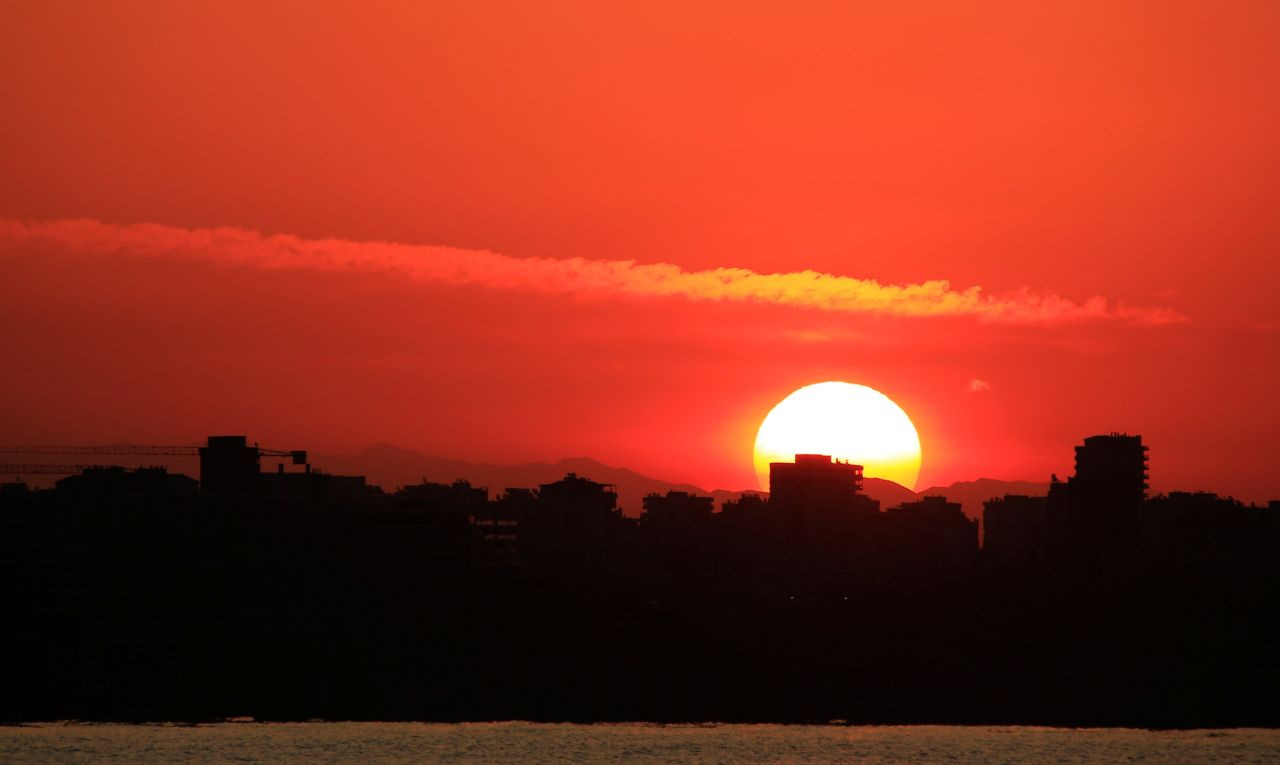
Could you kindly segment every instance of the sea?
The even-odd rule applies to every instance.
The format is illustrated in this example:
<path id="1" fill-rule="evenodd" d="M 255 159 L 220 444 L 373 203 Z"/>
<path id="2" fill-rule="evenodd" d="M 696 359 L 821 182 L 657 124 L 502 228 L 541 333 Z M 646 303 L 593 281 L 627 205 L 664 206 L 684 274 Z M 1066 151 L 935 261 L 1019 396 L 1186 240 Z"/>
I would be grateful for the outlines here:
<path id="1" fill-rule="evenodd" d="M 226 722 L 196 725 L 159 725 L 48 723 L 0 727 L 0 763 L 379 763 L 860 763 L 868 765 L 1095 763 L 1280 763 L 1280 731 L 1267 729 L 1186 730 L 1076 729 L 1017 727 L 783 725 L 540 724 L 517 722 L 445 724 L 324 722 L 304 723 Z"/>

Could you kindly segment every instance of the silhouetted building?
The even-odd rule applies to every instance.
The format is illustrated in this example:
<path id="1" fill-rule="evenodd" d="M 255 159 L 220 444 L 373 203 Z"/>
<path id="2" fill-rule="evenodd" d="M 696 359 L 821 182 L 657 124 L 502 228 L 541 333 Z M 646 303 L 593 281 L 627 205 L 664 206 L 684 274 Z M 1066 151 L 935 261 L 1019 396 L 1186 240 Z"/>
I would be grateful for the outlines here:
<path id="1" fill-rule="evenodd" d="M 787 597 L 809 600 L 843 597 L 872 570 L 878 568 L 882 557 L 879 543 L 879 503 L 861 494 L 862 466 L 834 460 L 829 455 L 796 455 L 794 463 L 771 463 L 769 511 L 776 515 L 779 534 L 773 545 L 781 556 L 778 580 L 785 586 Z"/>
<path id="2" fill-rule="evenodd" d="M 836 460 L 827 455 L 797 454 L 793 463 L 770 463 L 770 502 L 793 510 L 805 508 L 828 508 L 849 504 L 861 491 L 863 466 Z"/>
<path id="3" fill-rule="evenodd" d="M 645 555 L 643 569 L 648 573 L 655 597 L 665 600 L 705 595 L 714 585 L 715 572 L 722 559 L 714 547 L 717 541 L 712 524 L 713 497 L 700 496 L 678 491 L 668 491 L 665 495 L 651 494 L 643 498 L 643 511 L 638 523 Z"/>
<path id="4" fill-rule="evenodd" d="M 200 482 L 202 490 L 213 495 L 246 495 L 253 492 L 260 469 L 260 457 L 258 448 L 248 446 L 246 436 L 210 436 L 207 440 L 207 445 L 199 449 L 200 465 Z"/>
<path id="5" fill-rule="evenodd" d="M 887 548 L 892 550 L 896 566 L 910 576 L 927 576 L 943 573 L 967 572 L 975 565 L 978 555 L 978 522 L 965 516 L 960 503 L 950 502 L 942 496 L 926 496 L 916 502 L 904 503 L 885 512 L 884 522 L 888 530 L 886 537 Z"/>
<path id="6" fill-rule="evenodd" d="M 983 558 L 993 566 L 1023 565 L 1044 561 L 1049 557 L 1051 521 L 1049 497 L 1037 497 L 1021 495 L 1007 495 L 984 502 L 983 531 Z"/>
<path id="7" fill-rule="evenodd" d="M 686 492 L 668 491 L 666 495 L 650 494 L 643 498 L 643 509 L 640 519 L 640 526 L 662 534 L 675 535 L 692 533 L 696 530 L 705 529 L 711 518 L 714 501 L 712 497 L 693 495 Z"/>
<path id="8" fill-rule="evenodd" d="M 385 501 L 363 508 L 356 516 L 357 557 L 360 568 L 403 572 L 438 569 L 459 570 L 471 566 L 475 546 L 473 518 L 484 511 L 488 503 L 487 490 L 473 487 L 465 480 L 449 484 L 427 482 L 401 488 Z"/>
<path id="9" fill-rule="evenodd" d="M 1142 502 L 1146 452 L 1135 436 L 1090 437 L 1080 449 L 1077 476 L 1050 484 L 1048 497 L 1007 496 L 986 502 L 986 549 L 978 552 L 976 524 L 944 497 L 929 497 L 883 511 L 860 491 L 860 469 L 816 454 L 773 465 L 774 496 L 747 493 L 714 512 L 712 499 L 678 492 L 647 496 L 640 520 L 623 517 L 613 487 L 572 474 L 536 489 L 509 488 L 496 498 L 464 481 L 416 484 L 387 495 L 356 477 L 259 469 L 260 458 L 288 457 L 233 436 L 212 438 L 201 454 L 206 485 L 156 469 L 95 468 L 64 478 L 48 491 L 0 484 L 0 718 L 9 721 L 52 719 L 203 720 L 250 713 L 261 719 L 482 719 L 735 720 L 1170 725 L 1274 725 L 1280 718 L 1275 650 L 1280 629 L 1272 606 L 1280 597 L 1280 502 L 1256 507 L 1209 493 L 1173 492 Z"/>
<path id="10" fill-rule="evenodd" d="M 537 510 L 533 517 L 534 525 L 540 530 L 556 529 L 571 532 L 595 533 L 606 532 L 622 521 L 622 512 L 617 506 L 617 494 L 615 486 L 600 483 L 568 473 L 564 479 L 553 483 L 539 485 Z"/>
<path id="11" fill-rule="evenodd" d="M 254 500 L 275 508 L 323 508 L 341 505 L 352 506 L 364 500 L 367 492 L 366 482 L 364 476 L 342 476 L 311 470 L 304 472 L 285 472 L 282 464 L 277 472 L 260 473 L 252 485 Z"/>
<path id="12" fill-rule="evenodd" d="M 536 508 L 527 515 L 521 527 L 522 562 L 527 572 L 540 582 L 575 580 L 584 592 L 604 593 L 614 586 L 615 578 L 623 572 L 634 573 L 636 523 L 633 519 L 625 519 L 617 505 L 617 494 L 614 486 L 600 483 L 570 473 L 560 481 L 538 486 Z"/>
<path id="13" fill-rule="evenodd" d="M 744 492 L 736 499 L 724 501 L 720 512 L 712 515 L 712 525 L 716 542 L 716 553 L 729 581 L 723 583 L 727 587 L 735 587 L 739 593 L 747 593 L 747 597 L 767 596 L 776 598 L 778 594 L 776 576 L 777 541 L 780 535 L 780 525 L 776 514 L 771 510 L 767 493 Z"/>
<path id="14" fill-rule="evenodd" d="M 1075 474 L 1069 481 L 1072 500 L 1076 502 L 1095 502 L 1113 505 L 1137 505 L 1146 500 L 1148 447 L 1142 444 L 1140 436 L 1113 433 L 1109 435 L 1099 435 L 1086 438 L 1083 445 L 1075 447 Z"/>
<path id="15" fill-rule="evenodd" d="M 1056 531 L 1060 536 L 1064 554 L 1082 565 L 1096 565 L 1105 561 L 1120 562 L 1136 550 L 1141 535 L 1141 516 L 1147 488 L 1147 448 L 1138 436 L 1114 433 L 1086 438 L 1082 446 L 1076 446 L 1076 474 L 1068 480 L 1065 491 L 1066 506 L 1060 511 L 1061 525 Z"/>
<path id="16" fill-rule="evenodd" d="M 1247 506 L 1232 498 L 1205 492 L 1172 492 L 1152 498 L 1147 504 L 1143 526 L 1143 554 L 1158 568 L 1165 570 L 1232 570 L 1256 573 L 1258 562 L 1271 561 L 1272 571 L 1280 565 L 1273 546 L 1280 538 L 1280 514 L 1274 501 L 1267 507 Z"/>
<path id="17" fill-rule="evenodd" d="M 767 510 L 769 494 L 756 492 L 742 492 L 737 499 L 727 500 L 723 503 L 721 510 L 721 517 L 725 519 L 743 517 L 760 516 Z"/>
<path id="18" fill-rule="evenodd" d="M 482 567 L 504 569 L 518 567 L 522 556 L 520 540 L 525 520 L 536 508 L 537 494 L 534 490 L 519 488 L 507 488 L 503 494 L 476 511 L 474 519 L 477 535 L 476 564 Z"/>
<path id="19" fill-rule="evenodd" d="M 245 436 L 208 436 L 206 446 L 199 448 L 202 490 L 211 495 L 225 498 L 253 496 L 264 490 L 260 465 L 262 456 L 289 458 L 294 465 L 303 466 L 305 472 L 311 472 L 306 451 L 299 450 L 291 451 L 264 450 L 256 445 L 249 446 Z M 354 481 L 310 481 L 292 478 L 272 478 L 269 490 L 285 498 L 298 496 L 305 493 L 339 499 L 346 492 L 363 492 L 363 480 L 358 487 Z M 276 475 L 283 475 L 284 471 L 282 463 Z"/>
<path id="20" fill-rule="evenodd" d="M 151 498 L 183 496 L 192 498 L 198 493 L 199 485 L 195 479 L 179 474 L 171 474 L 163 467 L 128 469 L 121 467 L 90 467 L 76 475 L 66 477 L 55 482 L 56 490 L 63 493 L 111 499 L 115 501 L 144 496 Z"/>
<path id="21" fill-rule="evenodd" d="M 0 497 L 5 496 L 24 496 L 29 494 L 30 490 L 27 484 L 21 481 L 14 481 L 12 482 L 0 482 Z"/>

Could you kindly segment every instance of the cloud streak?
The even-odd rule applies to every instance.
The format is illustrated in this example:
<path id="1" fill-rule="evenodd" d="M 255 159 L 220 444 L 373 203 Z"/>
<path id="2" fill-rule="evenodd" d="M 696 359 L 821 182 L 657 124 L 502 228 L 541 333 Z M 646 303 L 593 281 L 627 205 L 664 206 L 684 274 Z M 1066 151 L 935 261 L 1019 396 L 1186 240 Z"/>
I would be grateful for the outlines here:
<path id="1" fill-rule="evenodd" d="M 294 269 L 391 274 L 419 282 L 590 297 L 630 296 L 715 301 L 751 302 L 801 307 L 831 312 L 922 317 L 962 316 L 995 323 L 1040 325 L 1087 321 L 1114 321 L 1153 326 L 1185 321 L 1185 317 L 1169 308 L 1128 306 L 1097 295 L 1081 302 L 1027 288 L 1000 295 L 987 295 L 978 285 L 957 290 L 946 279 L 899 285 L 808 270 L 768 274 L 735 267 L 690 271 L 673 264 L 604 259 L 515 257 L 482 250 L 331 239 L 306 239 L 229 227 L 193 229 L 154 224 L 114 224 L 85 219 L 32 222 L 0 218 L 0 251 L 11 254 L 30 248 L 47 248 L 87 257 L 187 258 L 268 269 Z"/>

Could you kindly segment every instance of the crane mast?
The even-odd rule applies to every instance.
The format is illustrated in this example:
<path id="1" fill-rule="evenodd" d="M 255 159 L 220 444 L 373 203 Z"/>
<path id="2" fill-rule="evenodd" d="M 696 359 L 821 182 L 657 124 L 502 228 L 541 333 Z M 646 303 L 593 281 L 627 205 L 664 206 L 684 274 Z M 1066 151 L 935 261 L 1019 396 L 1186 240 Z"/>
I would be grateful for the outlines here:
<path id="1" fill-rule="evenodd" d="M 0 446 L 0 454 L 21 455 L 25 457 L 48 455 L 162 457 L 199 457 L 201 461 L 201 481 L 206 482 L 212 479 L 215 484 L 229 476 L 232 481 L 249 481 L 249 472 L 256 473 L 259 457 L 288 459 L 295 465 L 302 465 L 310 472 L 306 451 L 270 449 L 248 444 L 244 436 L 211 436 L 206 446 L 184 445 L 152 445 L 118 444 L 82 446 Z M 45 464 L 26 462 L 11 464 L 0 464 L 0 475 L 66 475 L 109 466 L 100 464 Z"/>

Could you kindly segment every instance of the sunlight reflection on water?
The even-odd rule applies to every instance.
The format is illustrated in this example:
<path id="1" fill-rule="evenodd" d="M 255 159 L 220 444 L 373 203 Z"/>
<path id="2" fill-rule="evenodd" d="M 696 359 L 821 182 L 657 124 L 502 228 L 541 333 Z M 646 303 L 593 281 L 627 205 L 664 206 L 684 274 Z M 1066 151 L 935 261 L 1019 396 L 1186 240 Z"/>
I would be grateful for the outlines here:
<path id="1" fill-rule="evenodd" d="M 876 727 L 755 725 L 543 724 L 510 722 L 454 724 L 372 723 L 227 723 L 195 726 L 151 725 L 46 724 L 0 728 L 0 763 L 84 762 L 195 763 L 269 762 L 289 763 L 342 762 L 400 763 L 421 762 L 500 763 L 510 762 L 747 763 L 862 763 L 868 765 L 955 763 L 1262 763 L 1280 762 L 1280 731 L 1251 729 L 1175 731 L 924 726 Z"/>

